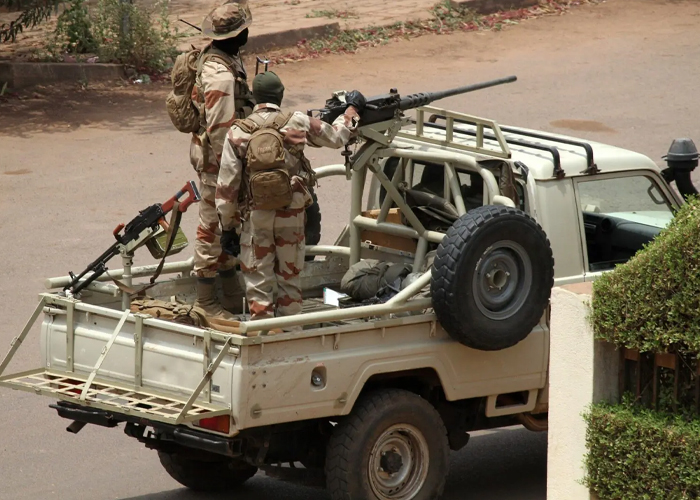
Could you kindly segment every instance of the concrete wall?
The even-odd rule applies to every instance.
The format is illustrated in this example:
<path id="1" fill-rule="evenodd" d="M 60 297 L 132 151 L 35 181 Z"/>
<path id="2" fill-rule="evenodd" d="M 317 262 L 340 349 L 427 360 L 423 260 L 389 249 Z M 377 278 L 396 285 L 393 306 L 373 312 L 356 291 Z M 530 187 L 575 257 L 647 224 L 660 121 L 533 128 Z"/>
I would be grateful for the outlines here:
<path id="1" fill-rule="evenodd" d="M 595 341 L 587 317 L 591 291 L 591 283 L 583 283 L 553 289 L 552 296 L 549 387 L 549 417 L 547 495 L 547 500 L 594 500 L 588 489 L 580 483 L 585 474 L 583 462 L 586 451 L 585 441 L 586 425 L 581 416 L 593 402 L 616 401 L 618 394 L 618 375 L 619 357 L 613 345 Z"/>

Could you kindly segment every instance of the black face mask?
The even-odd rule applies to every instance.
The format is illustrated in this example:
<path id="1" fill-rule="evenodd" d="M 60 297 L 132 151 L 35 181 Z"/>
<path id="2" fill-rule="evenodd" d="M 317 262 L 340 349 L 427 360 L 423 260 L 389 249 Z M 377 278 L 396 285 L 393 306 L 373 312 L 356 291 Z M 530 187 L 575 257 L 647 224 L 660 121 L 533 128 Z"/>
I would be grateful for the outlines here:
<path id="1" fill-rule="evenodd" d="M 228 39 L 220 40 L 213 40 L 212 45 L 218 49 L 228 54 L 233 55 L 237 54 L 240 48 L 247 44 L 249 31 L 247 27 L 240 33 L 236 36 Z"/>

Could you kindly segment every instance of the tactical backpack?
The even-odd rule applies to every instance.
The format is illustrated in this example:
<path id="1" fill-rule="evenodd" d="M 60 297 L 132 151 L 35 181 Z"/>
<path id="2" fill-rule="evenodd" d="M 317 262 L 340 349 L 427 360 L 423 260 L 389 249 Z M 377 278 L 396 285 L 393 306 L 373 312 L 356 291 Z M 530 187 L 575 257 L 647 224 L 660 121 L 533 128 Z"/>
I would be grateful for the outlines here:
<path id="1" fill-rule="evenodd" d="M 184 133 L 197 133 L 204 125 L 204 113 L 203 104 L 198 104 L 192 100 L 194 89 L 201 74 L 204 63 L 210 60 L 215 60 L 228 68 L 235 77 L 236 82 L 234 91 L 236 114 L 240 119 L 251 113 L 254 103 L 251 92 L 247 84 L 247 77 L 240 61 L 211 46 L 202 50 L 194 48 L 177 56 L 171 72 L 172 89 L 166 98 L 166 109 L 171 120 L 176 129 Z"/>
<path id="2" fill-rule="evenodd" d="M 291 115 L 277 111 L 266 118 L 256 112 L 243 120 L 238 120 L 233 123 L 250 135 L 245 161 L 248 191 L 248 198 L 252 209 L 271 210 L 282 209 L 290 205 L 292 198 L 291 178 L 285 161 L 286 151 L 284 144 L 284 138 L 280 132 L 290 119 Z"/>

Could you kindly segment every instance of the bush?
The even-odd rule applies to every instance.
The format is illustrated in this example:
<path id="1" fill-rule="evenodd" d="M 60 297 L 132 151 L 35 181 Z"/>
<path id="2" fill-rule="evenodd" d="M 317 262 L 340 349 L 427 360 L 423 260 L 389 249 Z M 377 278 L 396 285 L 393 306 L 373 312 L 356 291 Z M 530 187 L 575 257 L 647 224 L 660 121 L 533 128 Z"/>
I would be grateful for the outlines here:
<path id="1" fill-rule="evenodd" d="M 177 33 L 171 26 L 168 17 L 168 1 L 158 1 L 152 10 L 146 10 L 131 3 L 114 0 L 99 0 L 95 9 L 92 32 L 98 44 L 97 53 L 103 62 L 117 62 L 134 66 L 138 68 L 161 70 L 167 66 L 167 59 L 175 55 L 175 44 Z"/>
<path id="2" fill-rule="evenodd" d="M 675 500 L 696 499 L 700 497 L 700 421 L 689 421 L 634 407 L 628 404 L 616 405 L 599 404 L 594 406 L 585 417 L 588 423 L 587 440 L 588 453 L 585 460 L 587 472 L 585 484 L 603 500 Z"/>
<path id="3" fill-rule="evenodd" d="M 50 53 L 56 56 L 60 53 L 67 53 L 82 54 L 98 49 L 91 31 L 91 23 L 87 7 L 84 0 L 71 0 L 67 7 L 58 17 L 55 31 L 49 39 L 47 43 L 47 48 Z"/>
<path id="4" fill-rule="evenodd" d="M 176 55 L 177 30 L 172 27 L 168 18 L 168 1 L 158 1 L 152 9 L 147 10 L 131 3 L 118 0 L 99 0 L 90 13 L 84 0 L 70 0 L 69 7 L 58 16 L 56 29 L 46 42 L 44 58 L 52 60 L 62 60 L 65 53 L 77 55 L 89 53 L 97 55 L 101 62 L 110 62 L 130 65 L 142 70 L 162 70 L 168 67 L 169 59 Z"/>
<path id="5" fill-rule="evenodd" d="M 596 337 L 624 347 L 637 349 L 643 352 L 663 352 L 700 353 L 700 201 L 692 199 L 679 210 L 671 224 L 654 240 L 627 263 L 600 277 L 594 282 L 591 315 L 591 320 Z"/>

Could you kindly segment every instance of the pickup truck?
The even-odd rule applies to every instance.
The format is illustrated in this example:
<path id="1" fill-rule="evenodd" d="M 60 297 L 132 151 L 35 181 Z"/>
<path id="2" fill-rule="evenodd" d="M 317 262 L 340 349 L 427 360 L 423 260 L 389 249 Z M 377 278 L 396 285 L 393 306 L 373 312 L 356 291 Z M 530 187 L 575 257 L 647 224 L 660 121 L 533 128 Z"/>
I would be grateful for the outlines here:
<path id="1" fill-rule="evenodd" d="M 297 316 L 243 322 L 230 331 L 167 320 L 132 311 L 129 296 L 102 275 L 75 297 L 62 291 L 72 277 L 49 278 L 36 309 L 0 365 L 0 385 L 50 397 L 59 416 L 72 421 L 67 430 L 77 433 L 85 424 L 124 428 L 125 434 L 157 452 L 164 469 L 181 484 L 198 491 L 234 490 L 259 470 L 299 463 L 322 474 L 331 499 L 438 499 L 448 472 L 448 452 L 466 446 L 471 431 L 520 424 L 533 431 L 547 430 L 549 341 L 549 298 L 552 286 L 591 280 L 630 258 L 664 228 L 684 199 L 669 184 L 675 180 L 683 195 L 693 194 L 690 172 L 698 163 L 692 140 L 675 141 L 667 158 L 670 168 L 662 170 L 645 155 L 599 143 L 499 124 L 495 121 L 424 105 L 411 118 L 400 112 L 393 119 L 359 128 L 360 148 L 346 163 L 316 168 L 319 181 L 330 175 L 346 176 L 352 192 L 349 221 L 334 245 L 310 245 L 303 275 L 304 311 Z M 323 301 L 324 288 L 337 291 L 348 268 L 368 259 L 409 265 L 411 272 L 388 298 L 367 303 Z M 195 294 L 191 260 L 166 263 L 155 286 L 147 290 L 151 298 L 191 303 Z M 42 366 L 24 373 L 5 373 L 9 363 L 39 317 Z M 132 267 L 127 254 L 124 269 L 111 271 L 110 277 L 130 281 L 153 275 L 155 266 Z"/>

